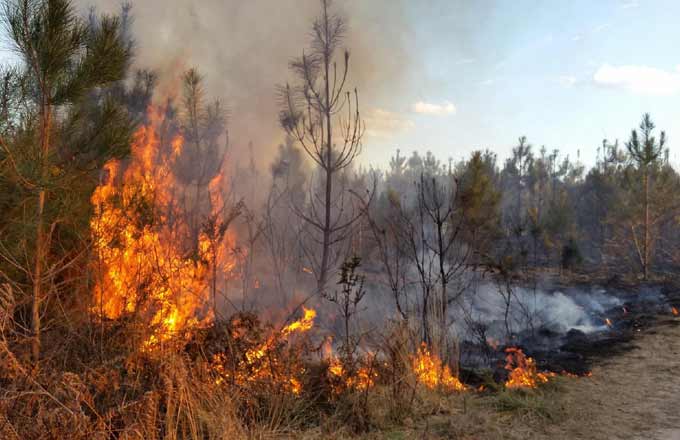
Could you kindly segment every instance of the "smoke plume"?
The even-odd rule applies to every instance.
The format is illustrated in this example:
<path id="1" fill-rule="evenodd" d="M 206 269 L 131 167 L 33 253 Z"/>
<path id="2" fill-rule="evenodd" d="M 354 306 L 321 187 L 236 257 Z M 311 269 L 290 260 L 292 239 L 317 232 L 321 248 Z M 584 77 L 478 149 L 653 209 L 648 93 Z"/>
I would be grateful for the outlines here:
<path id="1" fill-rule="evenodd" d="M 159 93 L 176 93 L 177 79 L 183 70 L 190 67 L 197 67 L 205 77 L 210 95 L 223 99 L 230 110 L 230 133 L 233 151 L 242 161 L 250 154 L 247 145 L 252 141 L 255 160 L 262 169 L 270 164 L 272 155 L 284 132 L 279 128 L 276 86 L 292 79 L 288 70 L 288 63 L 308 46 L 312 23 L 321 8 L 318 0 L 287 0 L 281 1 L 259 0 L 201 0 L 145 0 L 132 2 L 133 23 L 132 28 L 136 46 L 135 67 L 155 69 L 160 75 Z M 333 8 L 347 19 L 348 29 L 345 46 L 351 52 L 349 87 L 358 87 L 362 103 L 380 102 L 381 96 L 399 84 L 408 61 L 402 42 L 408 31 L 401 2 L 348 0 L 333 2 Z M 77 0 L 84 13 L 91 6 L 98 12 L 118 13 L 121 5 L 107 0 Z M 362 111 L 367 113 L 371 110 L 363 104 Z"/>

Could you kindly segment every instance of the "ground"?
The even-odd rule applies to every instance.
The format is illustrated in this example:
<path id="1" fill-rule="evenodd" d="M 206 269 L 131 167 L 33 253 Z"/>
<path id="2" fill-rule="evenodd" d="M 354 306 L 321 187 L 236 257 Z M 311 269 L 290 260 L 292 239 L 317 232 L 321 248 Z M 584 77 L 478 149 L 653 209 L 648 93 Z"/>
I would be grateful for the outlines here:
<path id="1" fill-rule="evenodd" d="M 592 369 L 592 377 L 576 378 L 560 377 L 551 385 L 539 391 L 527 393 L 493 393 L 451 397 L 447 400 L 419 403 L 420 416 L 406 420 L 399 426 L 384 425 L 361 439 L 450 439 L 481 440 L 502 439 L 577 440 L 581 439 L 680 440 L 680 319 L 667 317 L 654 326 L 637 334 L 631 350 L 597 362 Z M 304 438 L 351 438 L 349 433 L 308 433 Z"/>
<path id="2" fill-rule="evenodd" d="M 602 362 L 595 366 L 591 378 L 572 381 L 564 386 L 564 398 L 570 414 L 565 420 L 548 427 L 546 435 L 537 435 L 536 438 L 566 439 L 637 439 L 663 440 L 680 439 L 680 325 L 677 319 L 667 318 L 654 327 L 643 332 L 634 341 L 636 348 L 631 351 Z"/>

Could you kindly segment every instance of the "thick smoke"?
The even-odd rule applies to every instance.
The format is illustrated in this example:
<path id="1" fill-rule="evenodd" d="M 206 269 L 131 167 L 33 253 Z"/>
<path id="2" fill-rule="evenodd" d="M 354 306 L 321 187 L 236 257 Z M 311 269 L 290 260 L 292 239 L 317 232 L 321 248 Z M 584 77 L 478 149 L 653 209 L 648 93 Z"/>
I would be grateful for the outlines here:
<path id="1" fill-rule="evenodd" d="M 139 0 L 132 2 L 134 20 L 133 32 L 136 43 L 136 67 L 155 69 L 161 76 L 160 93 L 176 93 L 176 79 L 186 67 L 198 67 L 205 77 L 210 95 L 224 99 L 230 111 L 230 133 L 233 151 L 240 160 L 247 160 L 250 154 L 248 143 L 252 141 L 257 164 L 263 169 L 270 165 L 275 148 L 284 136 L 278 124 L 277 86 L 291 79 L 287 64 L 308 46 L 312 22 L 319 12 L 319 0 L 288 0 L 282 1 L 260 0 Z M 345 45 L 351 52 L 351 75 L 348 85 L 359 89 L 362 103 L 377 103 L 387 93 L 398 89 L 409 61 L 402 43 L 409 32 L 400 2 L 348 0 L 334 2 L 333 7 L 347 19 L 348 29 Z M 92 6 L 99 12 L 118 13 L 121 4 L 107 0 L 77 0 L 83 11 Z M 363 111 L 368 112 L 370 108 L 363 104 Z"/>

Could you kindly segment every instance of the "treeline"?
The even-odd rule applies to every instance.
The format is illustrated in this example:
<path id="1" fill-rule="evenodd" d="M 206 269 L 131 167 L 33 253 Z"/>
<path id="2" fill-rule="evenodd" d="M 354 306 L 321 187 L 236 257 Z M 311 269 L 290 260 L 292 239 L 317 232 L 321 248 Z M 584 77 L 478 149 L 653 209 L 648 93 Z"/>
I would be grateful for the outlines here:
<path id="1" fill-rule="evenodd" d="M 398 153 L 390 160 L 389 169 L 361 172 L 363 181 L 377 180 L 378 195 L 370 210 L 372 216 L 384 222 L 396 218 L 389 212 L 424 209 L 431 224 L 424 229 L 438 229 L 437 214 L 446 217 L 445 228 L 457 233 L 458 247 L 466 250 L 466 266 L 505 266 L 509 268 L 569 270 L 602 275 L 633 275 L 641 280 L 676 273 L 680 249 L 677 231 L 678 227 L 680 176 L 670 162 L 665 133 L 656 133 L 650 114 L 644 114 L 639 126 L 631 131 L 630 137 L 623 145 L 605 140 L 597 147 L 598 159 L 591 168 L 560 154 L 559 150 L 548 151 L 546 147 L 534 148 L 525 137 L 520 137 L 510 156 L 502 161 L 490 150 L 473 152 L 467 161 L 443 163 L 430 153 L 422 155 L 414 151 L 409 158 Z M 417 214 L 400 212 L 405 216 Z"/>

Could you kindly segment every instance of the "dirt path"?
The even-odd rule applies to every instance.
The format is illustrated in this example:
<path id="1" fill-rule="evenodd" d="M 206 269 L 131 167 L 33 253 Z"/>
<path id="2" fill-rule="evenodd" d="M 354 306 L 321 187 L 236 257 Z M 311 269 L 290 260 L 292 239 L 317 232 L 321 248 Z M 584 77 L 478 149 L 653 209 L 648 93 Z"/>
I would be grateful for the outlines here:
<path id="1" fill-rule="evenodd" d="M 594 368 L 592 378 L 576 381 L 565 387 L 565 404 L 569 407 L 570 417 L 561 423 L 547 427 L 546 438 L 579 439 L 627 439 L 680 440 L 680 320 L 669 318 L 645 332 L 633 341 L 636 348 L 631 351 L 603 362 Z"/>

